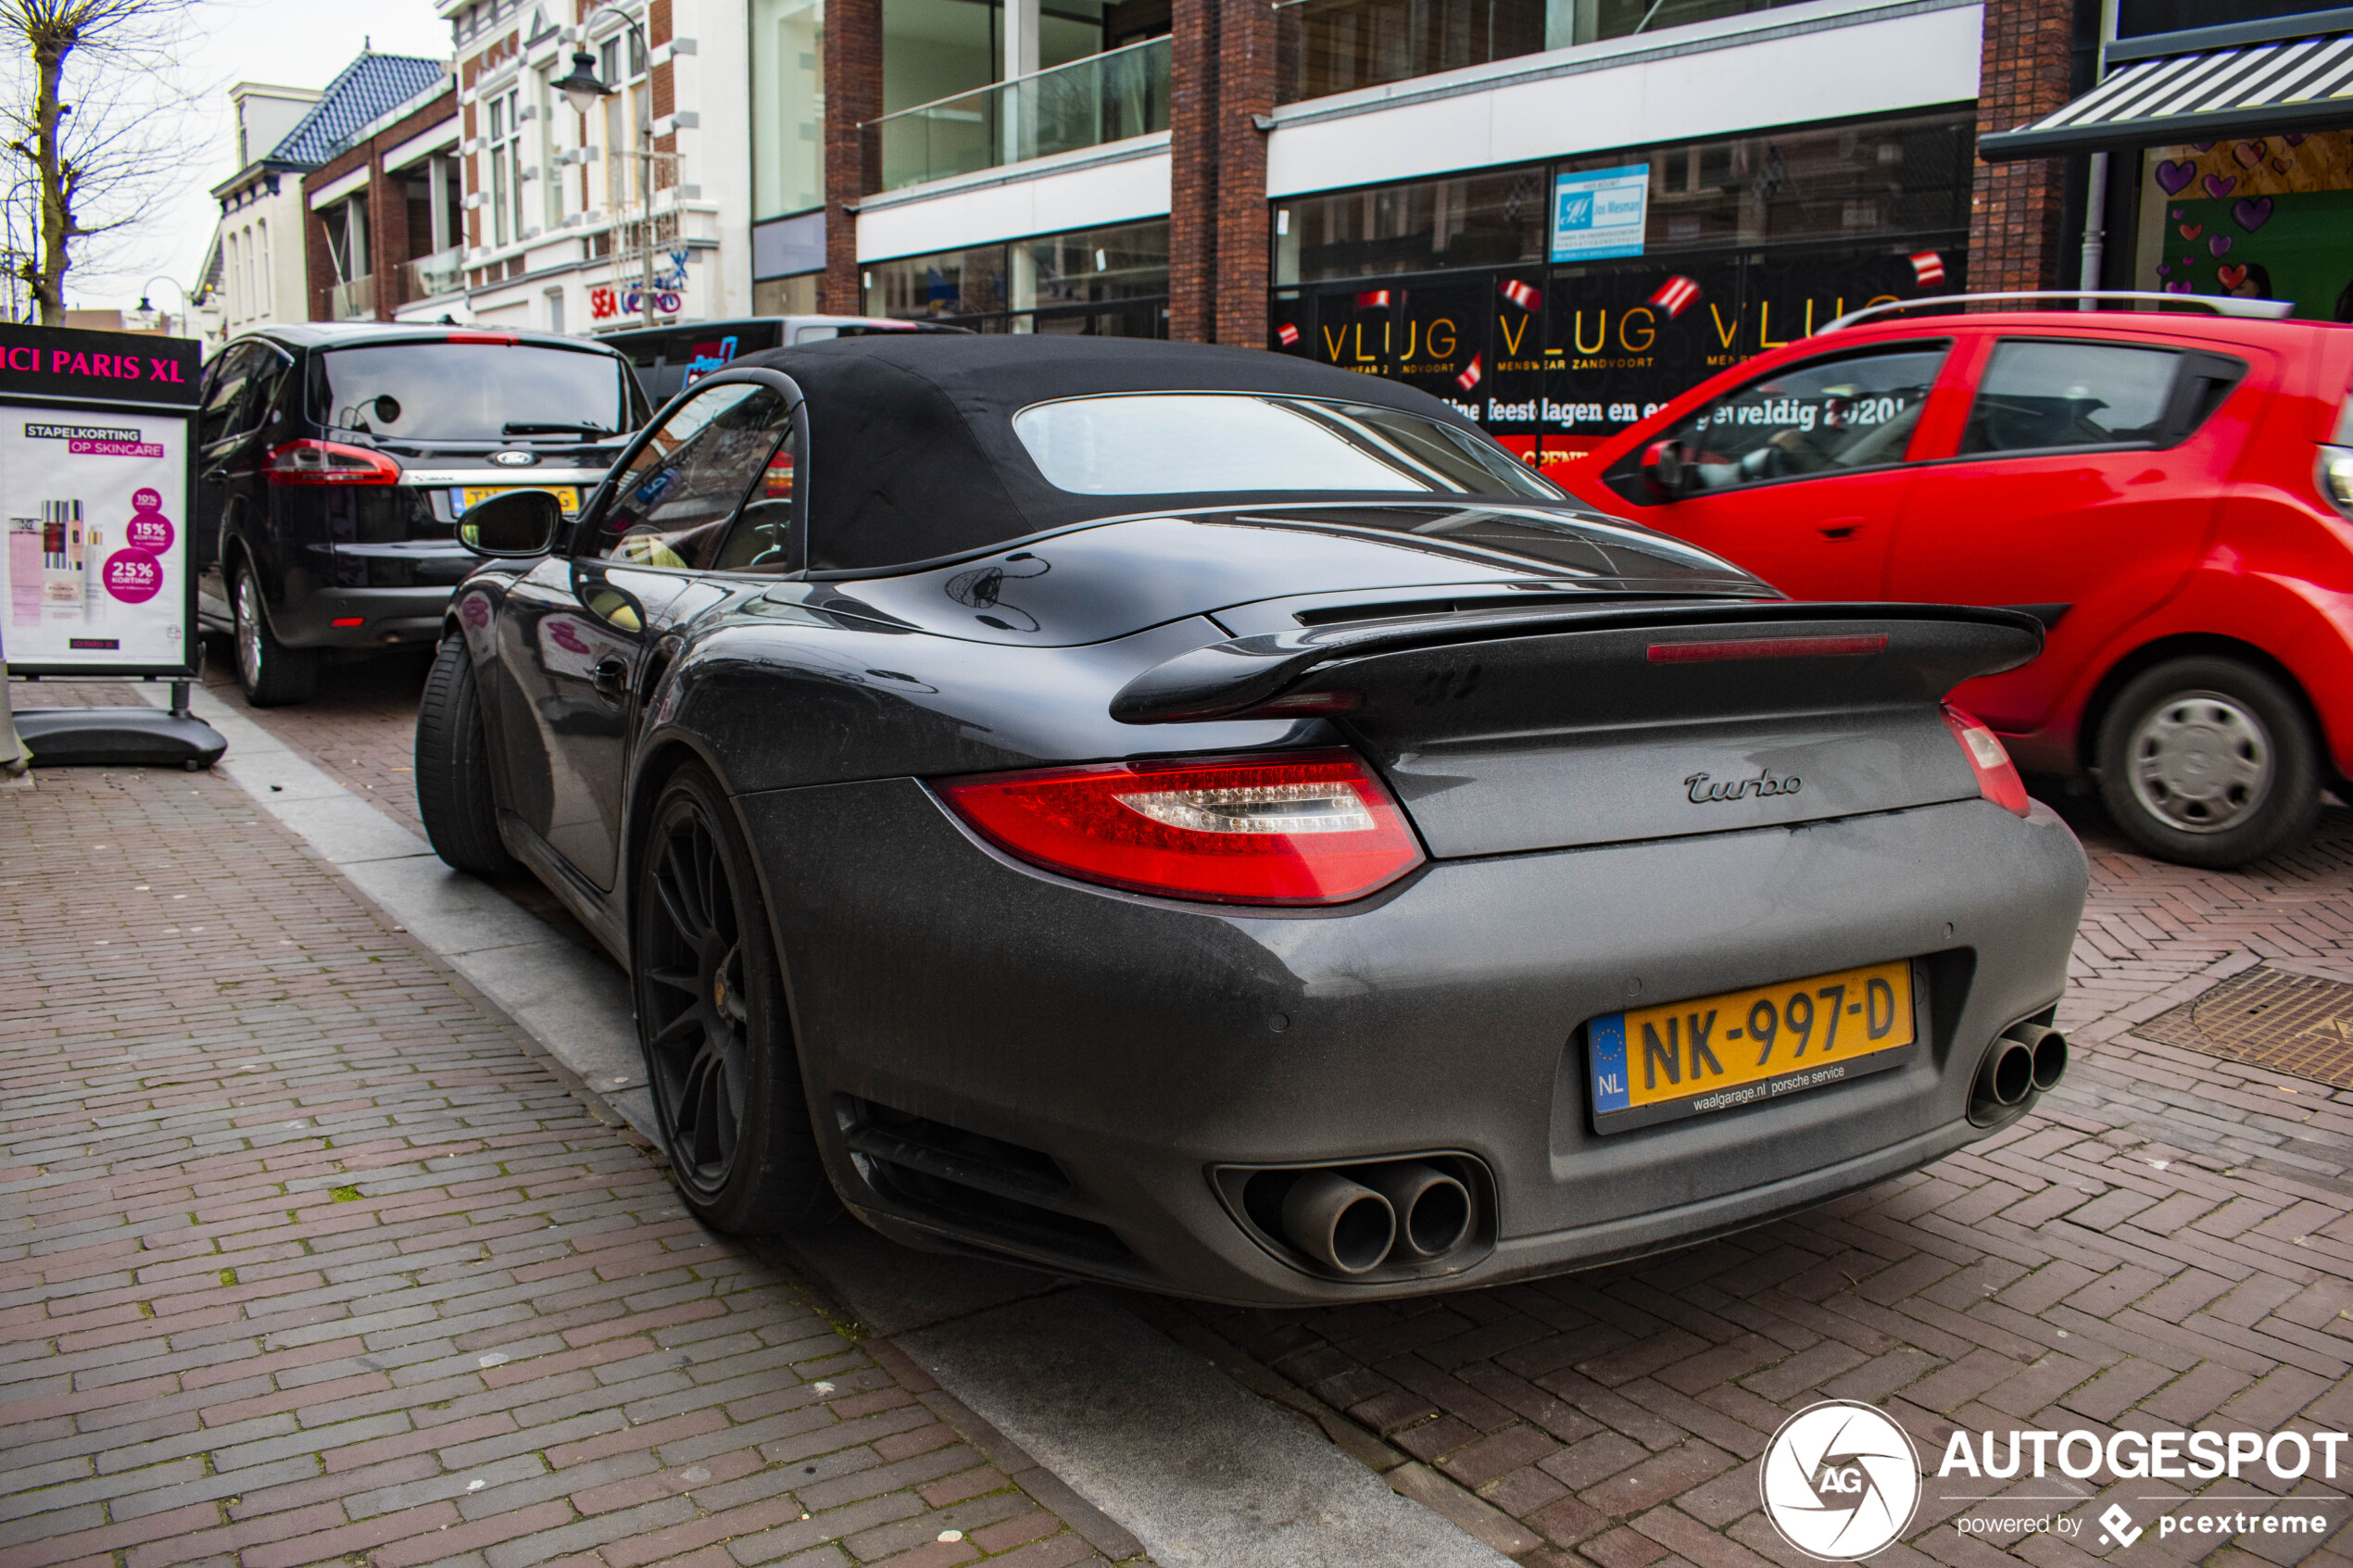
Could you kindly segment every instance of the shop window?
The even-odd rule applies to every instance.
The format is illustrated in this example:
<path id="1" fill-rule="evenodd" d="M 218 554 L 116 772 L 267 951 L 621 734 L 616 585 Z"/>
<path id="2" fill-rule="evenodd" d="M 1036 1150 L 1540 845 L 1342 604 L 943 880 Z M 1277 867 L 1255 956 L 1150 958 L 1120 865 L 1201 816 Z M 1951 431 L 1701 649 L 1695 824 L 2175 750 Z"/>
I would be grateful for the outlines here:
<path id="1" fill-rule="evenodd" d="M 1506 265 L 1542 258 L 1546 233 L 1548 175 L 1542 167 L 1428 181 L 1296 198 L 1277 204 L 1274 217 L 1277 286 L 1337 278 L 1381 276 L 1475 266 Z"/>
<path id="2" fill-rule="evenodd" d="M 2141 155 L 2140 221 L 2134 286 L 2143 290 L 2291 301 L 2297 319 L 2353 322 L 2353 257 L 2344 239 L 2353 229 L 2353 132 L 2327 131 L 2294 135 L 2278 134 L 2148 149 Z"/>
<path id="3" fill-rule="evenodd" d="M 874 263 L 866 269 L 867 314 L 913 320 L 991 314 L 1003 310 L 1006 246 L 993 245 Z"/>
<path id="4" fill-rule="evenodd" d="M 1161 296 L 1168 292 L 1168 224 L 1164 221 L 1016 242 L 1012 247 L 1007 308 L 1017 311 L 1073 304 Z"/>
<path id="5" fill-rule="evenodd" d="M 867 313 L 906 320 L 936 320 L 981 331 L 1146 337 L 1166 336 L 1168 226 L 1165 220 L 1056 235 L 871 264 L 865 270 Z"/>
<path id="6" fill-rule="evenodd" d="M 753 313 L 759 316 L 815 314 L 819 312 L 820 290 L 823 273 L 812 272 L 790 277 L 756 281 L 753 285 Z"/>
<path id="7" fill-rule="evenodd" d="M 1972 176 L 1973 127 L 1968 119 L 1945 113 L 1671 145 L 1641 153 L 1595 155 L 1565 162 L 1558 170 L 1568 175 L 1647 162 L 1652 173 L 1643 242 L 1643 252 L 1931 232 L 1966 227 Z"/>
<path id="8" fill-rule="evenodd" d="M 1593 155 L 1563 163 L 1296 197 L 1273 205 L 1274 286 L 1541 262 L 1553 252 L 1554 183 L 1564 177 L 1631 168 L 1650 172 L 1638 250 L 1647 255 L 1903 235 L 1939 235 L 1967 228 L 1974 119 L 1947 113 Z"/>
<path id="9" fill-rule="evenodd" d="M 1996 345 L 1975 397 L 1960 447 L 1962 455 L 2158 443 L 2165 436 L 2165 419 L 2180 357 L 2171 351 L 2117 345 L 2007 339 Z"/>

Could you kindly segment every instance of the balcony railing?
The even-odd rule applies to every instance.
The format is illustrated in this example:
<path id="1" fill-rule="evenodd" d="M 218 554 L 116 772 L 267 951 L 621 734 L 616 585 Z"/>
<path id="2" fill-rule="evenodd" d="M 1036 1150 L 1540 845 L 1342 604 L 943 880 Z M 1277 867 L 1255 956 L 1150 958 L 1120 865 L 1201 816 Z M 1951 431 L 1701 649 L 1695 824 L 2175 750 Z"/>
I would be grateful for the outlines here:
<path id="1" fill-rule="evenodd" d="M 453 247 L 409 260 L 400 269 L 403 304 L 461 292 L 465 288 L 462 247 Z"/>
<path id="2" fill-rule="evenodd" d="M 1663 31 L 1676 26 L 1773 8 L 1796 0 L 1578 0 L 1572 5 L 1545 0 L 1276 0 L 1277 102 L 1297 102 L 1563 47 Z"/>
<path id="3" fill-rule="evenodd" d="M 1170 40 L 1164 35 L 1046 70 L 887 115 L 861 126 L 868 169 L 879 169 L 879 190 L 891 190 L 1164 131 L 1169 127 Z"/>
<path id="4" fill-rule="evenodd" d="M 376 312 L 376 296 L 375 281 L 372 275 L 363 275 L 332 286 L 330 293 L 330 319 L 339 320 L 372 319 Z"/>

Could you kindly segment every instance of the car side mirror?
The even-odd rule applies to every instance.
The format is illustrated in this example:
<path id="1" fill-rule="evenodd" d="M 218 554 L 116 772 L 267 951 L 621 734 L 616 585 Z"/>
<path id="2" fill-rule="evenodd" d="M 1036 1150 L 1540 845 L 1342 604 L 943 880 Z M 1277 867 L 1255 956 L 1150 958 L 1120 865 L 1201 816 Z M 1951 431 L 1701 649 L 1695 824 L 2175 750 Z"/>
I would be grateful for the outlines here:
<path id="1" fill-rule="evenodd" d="M 1651 442 L 1643 450 L 1640 459 L 1640 470 L 1648 487 L 1660 497 L 1669 499 L 1680 498 L 1687 491 L 1692 473 L 1683 444 L 1671 438 Z"/>
<path id="2" fill-rule="evenodd" d="M 526 558 L 546 555 L 552 549 L 564 520 L 560 501 L 552 492 L 533 489 L 506 492 L 470 508 L 461 518 L 457 533 L 460 544 L 471 552 L 489 558 Z"/>

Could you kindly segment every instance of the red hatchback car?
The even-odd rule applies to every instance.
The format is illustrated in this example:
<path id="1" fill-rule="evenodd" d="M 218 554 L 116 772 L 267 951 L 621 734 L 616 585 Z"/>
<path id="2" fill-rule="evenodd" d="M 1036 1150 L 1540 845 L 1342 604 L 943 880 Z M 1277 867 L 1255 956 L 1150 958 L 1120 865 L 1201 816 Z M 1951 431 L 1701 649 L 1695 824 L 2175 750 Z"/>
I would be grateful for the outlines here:
<path id="1" fill-rule="evenodd" d="M 2094 778 L 2117 822 L 2151 852 L 2191 864 L 2234 867 L 2288 846 L 2310 831 L 2325 787 L 2344 785 L 2353 762 L 2353 329 L 2333 324 L 2160 312 L 2036 309 L 1880 320 L 1828 330 L 1728 370 L 1553 475 L 1588 502 L 1718 552 L 1799 598 L 1966 603 L 2025 608 L 2048 628 L 2046 652 L 2026 667 L 1961 686 L 1955 700 L 1984 719 L 2027 771 Z"/>

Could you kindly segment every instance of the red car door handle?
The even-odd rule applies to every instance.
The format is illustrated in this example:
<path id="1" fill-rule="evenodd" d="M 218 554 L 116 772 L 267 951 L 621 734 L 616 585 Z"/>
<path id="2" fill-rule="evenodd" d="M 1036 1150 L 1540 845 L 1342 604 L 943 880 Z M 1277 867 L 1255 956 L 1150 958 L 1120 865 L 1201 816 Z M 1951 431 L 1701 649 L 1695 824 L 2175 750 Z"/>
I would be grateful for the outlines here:
<path id="1" fill-rule="evenodd" d="M 1826 520 L 1818 525 L 1818 533 L 1828 540 L 1842 541 L 1856 537 L 1869 521 L 1869 518 L 1862 516 L 1848 516 Z"/>

